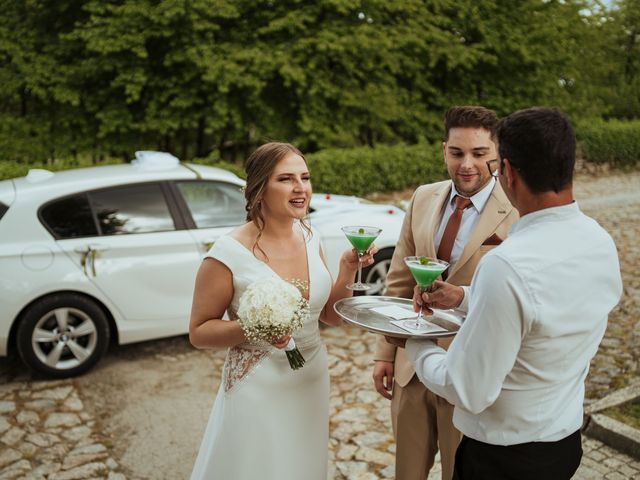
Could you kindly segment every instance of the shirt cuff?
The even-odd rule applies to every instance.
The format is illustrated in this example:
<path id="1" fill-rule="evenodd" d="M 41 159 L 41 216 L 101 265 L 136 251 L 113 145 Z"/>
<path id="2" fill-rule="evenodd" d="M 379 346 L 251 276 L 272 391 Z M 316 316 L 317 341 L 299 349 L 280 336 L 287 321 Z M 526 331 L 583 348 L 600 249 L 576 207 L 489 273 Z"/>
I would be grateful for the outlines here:
<path id="1" fill-rule="evenodd" d="M 466 312 L 468 312 L 469 304 L 469 302 L 470 286 L 462 286 L 463 292 L 463 298 L 460 304 L 457 308 L 459 310 Z"/>
<path id="2" fill-rule="evenodd" d="M 438 346 L 434 340 L 426 339 L 413 338 L 409 338 L 405 345 L 405 353 L 407 357 L 415 367 L 415 363 L 419 355 L 433 351 L 445 351 L 440 347 Z"/>

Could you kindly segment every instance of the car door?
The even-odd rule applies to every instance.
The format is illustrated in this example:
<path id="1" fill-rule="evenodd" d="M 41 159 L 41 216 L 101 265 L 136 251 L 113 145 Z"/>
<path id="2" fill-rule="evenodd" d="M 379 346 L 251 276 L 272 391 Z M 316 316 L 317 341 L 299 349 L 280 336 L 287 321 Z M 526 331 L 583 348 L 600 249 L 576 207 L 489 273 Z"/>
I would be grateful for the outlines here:
<path id="1" fill-rule="evenodd" d="M 89 278 L 118 309 L 126 322 L 140 322 L 122 328 L 140 331 L 129 335 L 131 340 L 183 333 L 187 331 L 195 275 L 200 262 L 200 254 L 182 219 L 170 201 L 171 195 L 167 185 L 161 181 L 127 185 L 86 192 L 80 196 L 85 197 L 96 227 L 97 235 L 80 238 L 58 238 L 57 245 L 71 257 Z M 155 334 L 142 334 L 147 329 L 156 330 Z"/>
<path id="2" fill-rule="evenodd" d="M 215 242 L 218 237 L 227 233 L 235 227 L 244 223 L 246 218 L 245 201 L 241 185 L 231 183 L 223 181 L 205 180 L 190 180 L 188 181 L 177 181 L 173 183 L 175 193 L 184 215 L 187 226 L 202 254 L 206 253 Z"/>

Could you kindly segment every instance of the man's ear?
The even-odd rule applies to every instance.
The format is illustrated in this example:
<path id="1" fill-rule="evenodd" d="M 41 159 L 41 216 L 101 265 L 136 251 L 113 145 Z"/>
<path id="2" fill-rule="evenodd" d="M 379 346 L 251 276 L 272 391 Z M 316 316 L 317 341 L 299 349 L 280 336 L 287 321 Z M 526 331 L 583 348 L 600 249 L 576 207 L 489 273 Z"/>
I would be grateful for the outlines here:
<path id="1" fill-rule="evenodd" d="M 515 183 L 517 172 L 512 166 L 507 158 L 502 159 L 503 165 L 503 171 L 502 173 L 505 177 L 507 181 L 507 184 L 510 189 L 513 189 Z"/>
<path id="2" fill-rule="evenodd" d="M 445 162 L 446 164 L 446 148 L 447 144 L 446 142 L 442 142 L 443 154 L 443 159 Z"/>

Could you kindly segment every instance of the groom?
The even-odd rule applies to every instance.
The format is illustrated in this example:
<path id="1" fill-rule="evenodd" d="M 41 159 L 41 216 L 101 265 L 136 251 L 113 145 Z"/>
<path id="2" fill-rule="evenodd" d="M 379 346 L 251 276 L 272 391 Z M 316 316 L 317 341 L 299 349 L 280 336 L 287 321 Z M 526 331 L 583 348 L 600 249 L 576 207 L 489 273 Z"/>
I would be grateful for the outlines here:
<path id="1" fill-rule="evenodd" d="M 418 187 L 408 208 L 387 279 L 386 295 L 407 298 L 412 298 L 415 281 L 403 261 L 404 256 L 420 256 L 437 257 L 450 263 L 447 282 L 457 285 L 469 285 L 477 264 L 481 257 L 504 239 L 510 226 L 517 218 L 516 212 L 491 174 L 490 165 L 496 163 L 496 149 L 491 137 L 498 120 L 495 112 L 480 106 L 462 106 L 449 109 L 445 116 L 443 154 L 451 180 Z M 460 432 L 452 425 L 453 406 L 426 388 L 419 380 L 403 349 L 398 349 L 379 338 L 373 375 L 376 390 L 391 401 L 392 426 L 396 440 L 396 480 L 424 480 L 433 466 L 436 453 L 440 449 L 442 465 L 442 479 L 450 480 L 453 472 L 454 455 L 461 437 Z M 450 342 L 446 341 L 441 343 L 445 349 Z"/>

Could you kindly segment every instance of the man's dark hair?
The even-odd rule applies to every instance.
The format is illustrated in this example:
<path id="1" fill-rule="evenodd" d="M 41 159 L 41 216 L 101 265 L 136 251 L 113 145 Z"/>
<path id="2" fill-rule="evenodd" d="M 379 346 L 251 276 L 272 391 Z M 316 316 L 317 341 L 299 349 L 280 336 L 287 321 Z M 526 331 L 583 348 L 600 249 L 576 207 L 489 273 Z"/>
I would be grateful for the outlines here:
<path id="1" fill-rule="evenodd" d="M 444 121 L 445 129 L 444 142 L 448 141 L 449 137 L 449 133 L 452 128 L 481 128 L 493 132 L 497 126 L 498 120 L 497 114 L 494 111 L 481 106 L 453 106 L 446 112 Z"/>
<path id="2" fill-rule="evenodd" d="M 571 185 L 575 163 L 576 141 L 574 131 L 568 118 L 557 108 L 534 107 L 518 111 L 504 118 L 499 122 L 496 133 L 500 159 L 507 159 L 520 174 L 532 192 L 537 193 L 552 191 L 557 192 Z"/>

